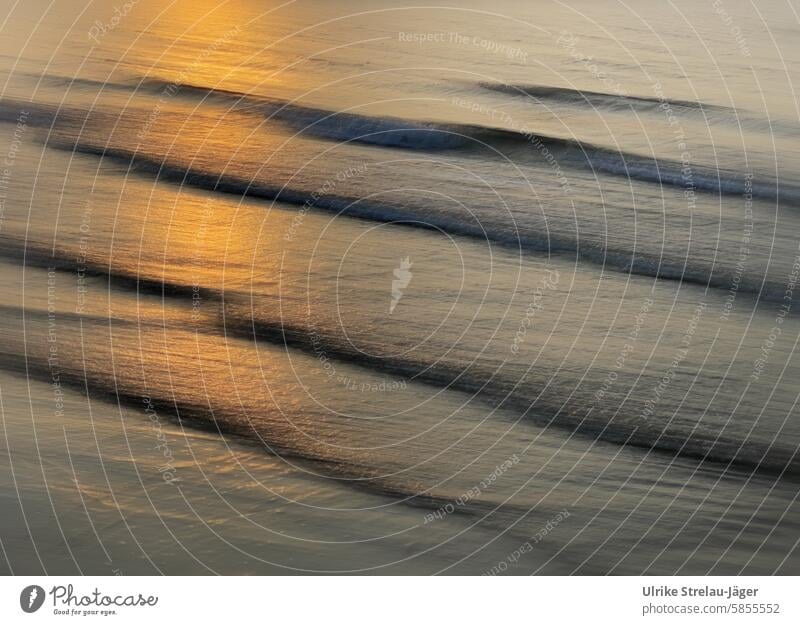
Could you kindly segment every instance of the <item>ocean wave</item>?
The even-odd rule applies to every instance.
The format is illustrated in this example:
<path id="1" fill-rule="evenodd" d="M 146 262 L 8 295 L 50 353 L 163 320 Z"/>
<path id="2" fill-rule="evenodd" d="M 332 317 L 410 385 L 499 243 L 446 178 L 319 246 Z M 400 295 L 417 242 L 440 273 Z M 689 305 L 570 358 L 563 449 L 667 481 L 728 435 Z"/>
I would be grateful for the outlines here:
<path id="1" fill-rule="evenodd" d="M 515 385 L 490 369 L 481 370 L 475 366 L 461 369 L 440 364 L 433 368 L 427 363 L 402 358 L 380 359 L 372 357 L 369 362 L 332 337 L 317 334 L 313 341 L 322 341 L 330 356 L 373 369 L 378 365 L 382 371 L 415 375 L 412 380 L 477 396 L 500 409 L 500 414 L 521 415 L 540 426 L 555 427 L 590 439 L 723 466 L 730 470 L 796 479 L 800 476 L 800 460 L 790 444 L 738 439 L 710 430 L 629 419 L 620 414 L 595 416 L 584 410 L 564 411 L 561 404 L 549 406 L 541 401 L 509 392 Z M 254 428 L 255 415 L 227 414 L 225 405 L 209 406 L 201 401 L 194 401 L 177 389 L 167 389 L 162 397 L 158 389 L 139 381 L 137 377 L 102 370 L 101 359 L 80 355 L 80 332 L 74 338 L 77 360 L 70 360 L 68 322 L 88 332 L 93 323 L 99 333 L 109 333 L 109 318 L 59 312 L 60 358 L 58 366 L 58 382 L 99 398 L 141 408 L 143 396 L 160 413 L 171 415 L 182 424 L 222 434 L 232 434 L 260 444 L 271 453 L 321 463 L 330 477 L 359 481 L 359 485 L 397 496 L 412 495 L 419 491 L 399 488 L 397 481 L 380 478 L 381 467 L 369 467 L 344 457 L 331 457 L 329 446 L 298 445 L 307 438 L 294 436 L 294 428 L 284 429 L 281 417 L 263 414 L 264 424 Z M 45 337 L 49 312 L 25 310 L 5 306 L 0 310 L 5 326 L 21 323 L 34 324 L 24 345 L 25 359 L 8 340 L 0 347 L 0 368 L 19 375 L 53 381 L 53 370 L 47 360 L 44 343 L 41 356 L 36 355 L 33 327 L 37 324 Z M 311 349 L 311 335 L 308 329 L 294 329 L 241 318 L 239 327 L 226 312 L 226 334 L 239 330 L 246 334 L 255 330 L 255 338 L 303 349 Z M 126 325 L 131 335 L 139 336 L 144 327 L 140 321 L 116 319 L 113 326 L 119 329 Z M 425 494 L 417 503 L 423 505 L 432 503 Z M 118 354 L 118 367 L 124 366 L 124 359 Z"/>
<path id="2" fill-rule="evenodd" d="M 481 157 L 502 158 L 539 165 L 546 165 L 546 159 L 553 158 L 561 165 L 632 180 L 678 188 L 687 193 L 708 193 L 739 196 L 748 194 L 757 199 L 780 202 L 786 205 L 800 206 L 800 186 L 786 183 L 766 183 L 748 178 L 745 174 L 666 159 L 657 159 L 575 140 L 478 125 L 423 122 L 387 117 L 375 117 L 307 107 L 236 92 L 180 84 L 175 93 L 228 102 L 238 109 L 257 110 L 273 119 L 289 125 L 298 132 L 324 139 L 366 144 L 376 146 L 424 151 L 455 151 L 465 155 L 477 152 Z M 32 125 L 48 126 L 59 122 L 79 132 L 90 114 L 100 118 L 109 114 L 99 111 L 82 111 L 64 107 L 33 105 L 34 114 L 28 123 Z M 25 103 L 4 99 L 0 104 L 0 121 L 14 122 Z M 170 83 L 159 81 L 142 82 L 153 92 L 168 88 Z"/>
<path id="3" fill-rule="evenodd" d="M 273 98 L 218 88 L 210 88 L 184 83 L 175 83 L 154 79 L 143 79 L 136 85 L 136 89 L 143 89 L 151 93 L 224 104 L 239 112 L 255 112 L 272 120 L 281 122 L 301 133 L 325 139 L 395 148 L 432 151 L 449 150 L 466 147 L 472 139 L 468 134 L 459 132 L 459 127 L 388 117 L 377 117 L 311 107 Z"/>
<path id="4" fill-rule="evenodd" d="M 475 219 L 469 220 L 427 207 L 392 204 L 333 194 L 319 196 L 305 189 L 266 184 L 263 180 L 248 180 L 229 174 L 223 174 L 150 157 L 141 153 L 83 143 L 58 144 L 51 141 L 52 146 L 119 162 L 131 171 L 153 176 L 159 180 L 209 191 L 276 202 L 334 213 L 338 215 L 391 224 L 398 226 L 444 232 L 490 242 L 509 248 L 571 257 L 618 272 L 677 281 L 725 290 L 735 281 L 739 292 L 753 294 L 765 301 L 780 301 L 784 294 L 786 286 L 779 281 L 741 276 L 731 268 L 692 265 L 687 257 L 670 257 L 666 252 L 659 255 L 621 250 L 606 246 L 581 243 L 573 237 L 528 231 L 515 227 L 508 227 Z"/>
<path id="5" fill-rule="evenodd" d="M 652 112 L 667 107 L 684 109 L 700 113 L 713 111 L 731 114 L 735 113 L 735 108 L 704 103 L 700 101 L 695 101 L 592 91 L 588 90 L 539 85 L 492 83 L 478 83 L 482 89 L 512 96 L 528 97 L 560 103 L 577 104 L 616 109 L 635 110 Z"/>
<path id="6" fill-rule="evenodd" d="M 510 414 L 521 415 L 539 426 L 554 427 L 591 439 L 727 466 L 734 469 L 800 478 L 800 461 L 791 445 L 769 444 L 755 440 L 740 440 L 708 428 L 669 424 L 664 427 L 659 419 L 646 421 L 623 412 L 608 413 L 582 409 L 579 404 L 566 409 L 562 401 L 552 401 L 519 381 L 526 373 L 513 365 L 505 366 L 499 361 L 477 359 L 465 365 L 438 358 L 381 355 L 379 348 L 359 349 L 348 337 L 328 328 L 254 316 L 252 303 L 246 293 L 226 292 L 224 296 L 210 289 L 204 289 L 207 298 L 216 303 L 217 316 L 204 316 L 193 329 L 205 334 L 260 341 L 314 355 L 322 349 L 328 358 L 362 368 L 401 377 L 409 383 L 421 383 L 433 388 L 463 393 Z M 176 282 L 159 284 L 139 277 L 136 272 L 112 268 L 101 263 L 89 264 L 85 268 L 94 275 L 107 275 L 113 284 L 138 291 L 142 282 L 167 295 L 191 298 L 192 285 Z M 5 255 L 68 271 L 72 269 L 70 258 L 75 255 L 66 250 L 56 257 L 41 249 L 21 256 L 9 252 Z M 181 415 L 208 427 L 207 409 L 188 403 L 181 407 Z M 94 317 L 83 314 L 59 313 L 60 321 L 91 322 Z M 9 370 L 19 369 L 20 359 L 10 356 L 0 366 Z M 125 402 L 141 400 L 137 395 L 123 392 L 115 397 Z M 37 315 L 46 317 L 46 312 L 27 309 L 26 318 L 35 320 Z M 249 436 L 247 429 L 225 428 L 225 432 Z M 35 359 L 29 359 L 28 374 L 36 374 Z M 85 384 L 84 373 L 75 373 L 75 384 Z M 138 323 L 115 318 L 115 323 L 136 327 Z M 3 250 L 15 249 L 12 241 L 4 240 Z M 6 318 L 17 309 L 4 307 Z M 99 383 L 96 394 L 108 394 Z M 70 375 L 67 371 L 63 382 L 70 383 Z M 16 249 L 21 251 L 25 247 L 17 241 Z"/>
<path id="7" fill-rule="evenodd" d="M 26 266 L 49 269 L 78 274 L 87 277 L 106 278 L 111 285 L 135 290 L 140 293 L 181 297 L 202 297 L 208 299 L 216 299 L 222 296 L 219 290 L 191 284 L 182 283 L 144 274 L 138 271 L 126 270 L 107 261 L 86 257 L 77 251 L 57 246 L 49 246 L 31 239 L 23 240 L 0 234 L 0 257 Z"/>
<path id="8" fill-rule="evenodd" d="M 634 112 L 639 113 L 663 115 L 670 113 L 693 116 L 704 122 L 712 124 L 727 124 L 742 130 L 762 133 L 767 132 L 771 134 L 776 131 L 797 136 L 800 132 L 800 124 L 789 120 L 770 118 L 767 114 L 741 109 L 735 107 L 707 103 L 697 100 L 686 100 L 663 97 L 632 95 L 621 93 L 600 92 L 588 90 L 528 84 L 477 83 L 479 89 L 513 97 L 530 98 L 539 102 L 550 102 L 556 105 L 564 104 L 591 108 L 600 111 L 606 111 L 622 114 Z"/>
<path id="9" fill-rule="evenodd" d="M 315 412 L 315 407 L 290 415 L 261 398 L 243 406 L 240 398 L 229 401 L 224 394 L 199 396 L 194 385 L 199 376 L 208 384 L 221 381 L 216 377 L 231 367 L 223 361 L 219 372 L 207 366 L 201 370 L 183 369 L 178 376 L 178 368 L 193 366 L 174 355 L 169 365 L 173 375 L 164 380 L 150 373 L 158 361 L 152 361 L 161 351 L 141 350 L 142 333 L 167 331 L 163 323 L 142 323 L 141 319 L 117 319 L 58 311 L 56 315 L 58 322 L 58 358 L 49 357 L 48 330 L 54 312 L 0 305 L 0 369 L 28 380 L 37 379 L 50 384 L 57 394 L 68 389 L 138 411 L 142 418 L 158 423 L 161 419 L 199 430 L 237 438 L 237 443 L 254 445 L 266 453 L 279 456 L 287 461 L 302 463 L 311 474 L 340 482 L 349 487 L 394 498 L 407 505 L 433 510 L 448 508 L 448 514 L 464 515 L 480 519 L 497 512 L 498 502 L 490 498 L 462 500 L 454 507 L 460 491 L 451 492 L 441 484 L 452 478 L 448 471 L 442 476 L 423 471 L 418 475 L 413 471 L 430 460 L 428 448 L 408 448 L 403 456 L 374 455 L 373 444 L 386 438 L 386 421 L 378 420 L 369 432 L 363 426 L 371 421 L 342 419 L 332 430 L 325 413 Z M 340 444 L 340 438 L 347 435 L 346 428 L 353 428 L 353 436 L 367 437 L 371 444 L 364 449 Z M 519 518 L 531 511 L 512 502 L 503 502 L 503 511 Z M 316 436 L 297 435 L 302 426 L 311 429 Z M 214 347 L 222 348 L 221 337 L 208 337 Z M 409 449 L 419 452 L 419 458 L 408 460 Z M 170 335 L 180 334 L 181 330 L 169 328 Z M 86 344 L 86 334 L 94 338 Z M 193 337 L 179 337 L 193 342 Z M 406 437 L 401 427 L 400 438 Z"/>
<path id="10" fill-rule="evenodd" d="M 303 188 L 288 187 L 260 178 L 254 180 L 161 158 L 139 151 L 101 145 L 70 136 L 69 132 L 49 135 L 46 145 L 52 148 L 77 152 L 120 163 L 133 172 L 151 176 L 159 180 L 209 191 L 282 203 L 357 218 L 409 227 L 439 230 L 452 234 L 495 243 L 508 248 L 569 256 L 615 271 L 689 283 L 725 290 L 735 281 L 739 292 L 753 294 L 766 301 L 781 300 L 786 286 L 774 280 L 737 275 L 734 267 L 700 264 L 687 257 L 618 249 L 608 245 L 579 243 L 574 236 L 534 231 L 498 221 L 463 217 L 433 206 L 419 206 L 412 203 L 390 203 L 331 193 L 321 196 Z M 640 178 L 653 182 L 667 179 L 677 186 L 690 181 L 694 186 L 712 189 L 722 188 L 727 192 L 779 197 L 783 203 L 787 198 L 782 188 L 756 184 L 748 180 L 701 175 L 696 171 L 690 172 L 691 176 L 621 161 L 600 148 L 592 157 L 598 169 Z M 82 127 L 88 112 L 67 107 L 58 109 L 45 105 L 5 102 L 0 108 L 0 118 L 16 121 L 21 107 L 28 112 L 30 123 L 57 124 L 64 118 L 70 126 Z M 140 281 L 140 287 L 157 291 L 164 288 L 163 284 Z"/>
<path id="11" fill-rule="evenodd" d="M 519 379 L 512 378 L 499 367 L 474 361 L 465 367 L 456 366 L 441 359 L 427 361 L 405 357 L 385 358 L 355 347 L 348 337 L 335 335 L 315 327 L 293 326 L 282 321 L 271 322 L 261 319 L 253 319 L 245 305 L 237 315 L 236 306 L 226 306 L 224 318 L 225 332 L 314 353 L 321 349 L 329 357 L 370 369 L 405 377 L 410 382 L 420 382 L 438 389 L 445 388 L 479 398 L 504 411 L 522 415 L 539 426 L 560 428 L 578 435 L 619 445 L 644 449 L 697 461 L 725 465 L 731 469 L 800 478 L 800 460 L 797 456 L 797 449 L 787 445 L 732 438 L 710 428 L 663 425 L 661 421 L 649 422 L 638 417 L 618 412 L 608 414 L 579 409 L 565 410 L 562 402 L 548 403 L 540 393 L 526 393 Z"/>

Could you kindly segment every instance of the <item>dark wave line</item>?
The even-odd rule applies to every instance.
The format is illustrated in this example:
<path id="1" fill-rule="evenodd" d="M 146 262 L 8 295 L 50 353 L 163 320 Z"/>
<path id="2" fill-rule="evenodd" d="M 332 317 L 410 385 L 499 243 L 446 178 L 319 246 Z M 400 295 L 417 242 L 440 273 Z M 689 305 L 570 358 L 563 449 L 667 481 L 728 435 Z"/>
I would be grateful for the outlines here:
<path id="1" fill-rule="evenodd" d="M 299 132 L 330 140 L 361 143 L 376 146 L 427 151 L 443 151 L 454 150 L 466 154 L 477 152 L 482 157 L 498 157 L 494 149 L 509 158 L 527 161 L 540 165 L 553 158 L 565 166 L 628 179 L 678 188 L 684 191 L 739 196 L 746 194 L 767 201 L 781 200 L 782 204 L 800 206 L 800 186 L 754 182 L 737 173 L 710 169 L 692 164 L 687 165 L 667 159 L 657 159 L 575 140 L 468 124 L 439 124 L 387 117 L 379 118 L 349 113 L 341 113 L 296 105 L 241 93 L 180 84 L 175 93 L 190 97 L 224 101 L 269 115 L 271 119 L 289 124 Z M 39 125 L 52 124 L 57 117 L 61 122 L 84 123 L 88 114 L 69 110 L 38 105 L 37 117 Z M 15 121 L 21 104 L 17 101 L 5 100 L 0 105 L 0 121 Z M 165 83 L 161 81 L 145 81 L 153 91 Z"/>
<path id="2" fill-rule="evenodd" d="M 750 194 L 754 197 L 775 202 L 779 197 L 784 204 L 800 205 L 800 187 L 796 185 L 759 183 L 745 180 L 744 175 L 690 164 L 690 171 L 686 173 L 684 164 L 670 159 L 657 159 L 575 140 L 472 124 L 437 123 L 388 117 L 379 118 L 357 114 L 325 110 L 235 91 L 147 79 L 138 84 L 154 93 L 163 93 L 173 87 L 175 95 L 224 103 L 241 110 L 255 111 L 288 124 L 295 129 L 322 138 L 388 147 L 430 151 L 450 150 L 479 151 L 482 157 L 493 156 L 492 147 L 513 158 L 541 162 L 548 151 L 566 166 L 588 169 L 609 175 L 700 192 L 728 195 Z M 682 100 L 664 100 L 625 96 L 629 101 L 658 107 L 664 102 L 678 107 L 732 111 L 731 109 Z M 581 93 L 615 99 L 621 96 L 590 92 L 576 92 L 581 99 Z M 556 93 L 558 88 L 542 88 L 542 92 Z M 517 87 L 497 85 L 498 90 Z M 564 92 L 558 97 L 568 97 Z"/>
<path id="3" fill-rule="evenodd" d="M 403 377 L 408 381 L 465 393 L 507 411 L 520 414 L 541 426 L 554 426 L 579 435 L 611 443 L 650 450 L 700 461 L 722 464 L 745 471 L 756 471 L 772 475 L 800 476 L 800 462 L 792 448 L 731 440 L 713 441 L 713 434 L 689 433 L 641 426 L 635 423 L 588 417 L 580 411 L 565 412 L 560 405 L 547 406 L 540 397 L 532 404 L 533 399 L 520 390 L 517 381 L 502 373 L 502 367 L 474 361 L 461 368 L 445 361 L 432 362 L 406 357 L 386 358 L 359 350 L 345 337 L 338 337 L 327 330 L 313 325 L 293 325 L 287 322 L 252 318 L 247 305 L 236 306 L 236 293 L 227 293 L 222 314 L 218 317 L 216 333 L 251 340 L 258 340 L 316 355 L 323 353 L 328 357 L 363 368 Z M 115 284 L 139 290 L 140 278 L 134 274 L 126 273 L 112 276 L 110 268 L 104 265 L 84 265 L 95 275 L 107 275 Z M 48 252 L 39 249 L 32 254 L 26 252 L 26 259 L 36 259 L 41 266 L 73 271 L 75 266 L 70 259 L 55 258 Z M 191 297 L 193 286 L 177 283 L 157 283 L 159 293 Z M 222 295 L 207 288 L 204 293 L 222 305 Z M 24 245 L 2 245 L 3 251 L 11 249 L 24 250 Z M 190 417 L 195 413 L 188 405 L 184 413 Z M 202 327 L 201 331 L 214 333 L 214 327 Z M 8 257 L 19 259 L 21 255 L 10 253 Z M 83 314 L 75 318 L 90 319 Z"/>
<path id="4" fill-rule="evenodd" d="M 404 357 L 388 359 L 358 351 L 347 338 L 339 339 L 314 327 L 294 327 L 283 322 L 274 323 L 237 316 L 227 308 L 224 320 L 225 331 L 251 339 L 262 340 L 316 354 L 323 353 L 336 359 L 370 369 L 406 377 L 411 381 L 470 394 L 504 410 L 523 415 L 538 425 L 548 427 L 554 426 L 590 439 L 652 451 L 676 457 L 683 457 L 702 462 L 725 465 L 731 469 L 800 478 L 800 461 L 795 450 L 788 446 L 768 445 L 759 442 L 716 439 L 714 433 L 684 432 L 611 419 L 593 418 L 583 411 L 565 413 L 560 405 L 547 406 L 515 390 L 516 382 L 500 374 L 500 367 L 493 368 L 473 362 L 462 369 L 443 362 L 429 363 Z"/>
<path id="5" fill-rule="evenodd" d="M 351 217 L 431 230 L 441 230 L 453 234 L 496 243 L 509 248 L 571 256 L 619 272 L 679 281 L 727 291 L 737 281 L 737 291 L 757 295 L 764 301 L 779 301 L 783 296 L 785 285 L 775 282 L 735 275 L 733 271 L 692 266 L 683 258 L 672 258 L 593 245 L 579 245 L 573 238 L 514 230 L 495 224 L 462 219 L 439 211 L 423 210 L 415 206 L 391 204 L 332 194 L 321 196 L 302 190 L 245 179 L 231 174 L 220 174 L 120 148 L 108 148 L 76 140 L 53 139 L 46 144 L 53 148 L 78 152 L 119 162 L 137 173 L 155 176 L 158 180 L 241 197 L 245 196 L 326 211 Z M 69 109 L 56 110 L 32 104 L 27 110 L 32 111 L 32 116 L 48 124 L 65 116 L 71 123 L 81 121 L 88 113 Z M 0 108 L 0 114 L 5 113 L 9 121 L 16 121 L 20 109 L 18 104 Z M 150 285 L 143 281 L 142 288 L 159 290 L 159 284 Z"/>
<path id="6" fill-rule="evenodd" d="M 778 131 L 796 136 L 800 130 L 800 125 L 789 120 L 773 119 L 766 115 L 729 106 L 706 103 L 698 100 L 688 100 L 660 97 L 633 95 L 539 85 L 495 83 L 477 83 L 478 88 L 512 97 L 531 98 L 539 102 L 551 102 L 557 105 L 563 104 L 586 107 L 620 113 L 638 112 L 663 116 L 670 113 L 694 115 L 699 119 L 713 123 L 723 123 L 747 130 L 772 133 Z"/>
<path id="7" fill-rule="evenodd" d="M 265 425 L 255 426 L 251 418 L 242 419 L 240 415 L 226 412 L 225 408 L 179 398 L 170 392 L 160 395 L 152 389 L 116 379 L 110 374 L 103 376 L 60 358 L 55 366 L 48 359 L 27 352 L 22 355 L 0 342 L 0 369 L 13 375 L 59 385 L 108 403 L 129 407 L 143 413 L 146 407 L 165 419 L 181 426 L 224 436 L 235 436 L 241 444 L 254 445 L 266 453 L 302 462 L 326 478 L 335 480 L 357 490 L 402 500 L 404 504 L 424 509 L 437 510 L 453 504 L 448 513 L 481 519 L 490 515 L 509 513 L 518 519 L 531 511 L 527 508 L 510 503 L 499 506 L 493 502 L 473 499 L 467 504 L 462 502 L 455 506 L 456 498 L 433 492 L 423 484 L 414 484 L 381 476 L 382 467 L 369 465 L 360 460 L 328 456 L 315 447 L 300 444 L 307 438 L 282 435 L 279 426 L 273 430 L 268 426 L 278 423 L 268 418 Z M 48 322 L 48 312 L 0 305 L 0 314 L 5 322 L 23 324 L 23 319 L 44 324 Z M 57 318 L 61 321 L 67 320 L 108 327 L 108 318 L 58 311 Z M 114 325 L 142 326 L 140 321 L 114 319 Z M 294 426 L 287 431 L 294 432 Z"/>
<path id="8" fill-rule="evenodd" d="M 504 231 L 491 224 L 465 220 L 432 211 L 424 211 L 412 206 L 403 206 L 332 194 L 317 196 L 303 190 L 266 184 L 227 174 L 223 175 L 162 160 L 126 150 L 105 148 L 88 144 L 59 143 L 51 142 L 51 146 L 112 160 L 120 163 L 135 172 L 153 176 L 159 180 L 209 191 L 265 200 L 320 210 L 344 216 L 408 227 L 437 231 L 441 230 L 452 234 L 495 243 L 504 247 L 573 257 L 618 272 L 681 282 L 728 291 L 734 282 L 738 282 L 737 292 L 756 294 L 764 301 L 779 301 L 784 297 L 785 285 L 777 282 L 753 279 L 717 269 L 713 271 L 688 265 L 688 260 L 625 251 L 590 245 L 581 246 L 572 238 L 550 234 L 546 236 L 522 231 Z"/>
<path id="9" fill-rule="evenodd" d="M 105 278 L 114 286 L 134 290 L 140 293 L 164 296 L 190 297 L 199 296 L 208 299 L 218 299 L 222 296 L 220 290 L 194 285 L 184 284 L 121 270 L 95 259 L 79 258 L 78 254 L 60 247 L 51 248 L 31 240 L 26 241 L 6 236 L 0 236 L 0 257 L 28 266 L 63 271 L 90 277 Z"/>
<path id="10" fill-rule="evenodd" d="M 708 111 L 715 111 L 733 114 L 736 110 L 731 107 L 709 104 L 698 101 L 610 93 L 579 89 L 540 85 L 493 83 L 478 83 L 481 88 L 487 90 L 513 96 L 530 97 L 540 100 L 549 100 L 562 103 L 597 105 L 603 106 L 632 108 L 637 110 L 652 111 L 668 107 L 687 109 L 699 112 Z"/>

